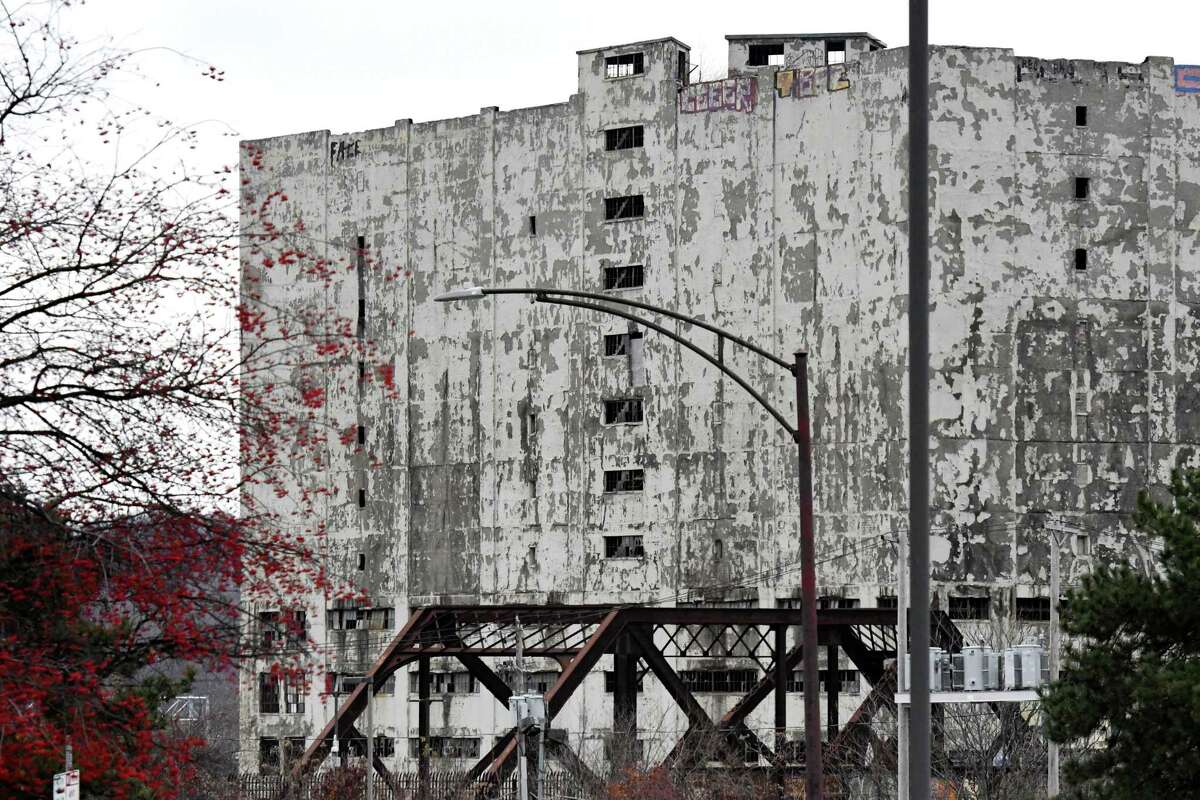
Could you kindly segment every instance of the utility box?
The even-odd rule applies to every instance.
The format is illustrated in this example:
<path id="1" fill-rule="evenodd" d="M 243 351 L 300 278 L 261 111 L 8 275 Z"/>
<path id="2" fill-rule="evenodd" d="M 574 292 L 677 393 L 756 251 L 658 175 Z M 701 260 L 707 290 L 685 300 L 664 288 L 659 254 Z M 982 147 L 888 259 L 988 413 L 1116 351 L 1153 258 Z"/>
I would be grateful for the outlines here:
<path id="1" fill-rule="evenodd" d="M 964 691 L 979 691 L 999 689 L 1001 684 L 1001 654 L 993 652 L 990 647 L 976 646 L 968 646 L 963 648 L 961 655 L 955 656 L 956 662 L 961 659 L 961 669 L 956 665 L 956 678 L 961 673 L 961 678 L 956 683 L 956 687 Z"/>
<path id="2" fill-rule="evenodd" d="M 1033 644 L 1025 644 L 1004 650 L 1004 684 L 1009 690 L 1036 689 L 1043 683 L 1043 668 L 1044 652 L 1041 646 Z"/>
<path id="3" fill-rule="evenodd" d="M 929 660 L 930 691 L 942 691 L 944 685 L 950 682 L 949 676 L 944 682 L 942 673 L 950 671 L 950 660 L 941 648 L 931 647 L 928 654 Z M 911 691 L 911 654 L 906 654 L 905 660 L 904 691 Z"/>
<path id="4" fill-rule="evenodd" d="M 519 729 L 539 728 L 544 729 L 546 725 L 546 706 L 544 696 L 537 694 L 528 694 L 526 695 L 515 695 L 510 698 L 510 707 L 513 713 L 514 725 Z"/>

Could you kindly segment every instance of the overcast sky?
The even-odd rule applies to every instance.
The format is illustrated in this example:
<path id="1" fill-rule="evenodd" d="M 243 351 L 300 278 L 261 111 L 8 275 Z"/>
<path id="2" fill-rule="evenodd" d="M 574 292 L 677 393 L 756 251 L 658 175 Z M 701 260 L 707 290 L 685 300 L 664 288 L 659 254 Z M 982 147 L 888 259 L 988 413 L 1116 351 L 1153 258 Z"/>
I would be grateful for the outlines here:
<path id="1" fill-rule="evenodd" d="M 385 126 L 402 117 L 422 121 L 473 114 L 486 105 L 507 109 L 563 101 L 576 89 L 576 50 L 672 35 L 689 44 L 707 79 L 725 75 L 725 34 L 866 31 L 894 47 L 907 42 L 907 4 L 898 0 L 838 0 L 834 2 L 709 2 L 673 3 L 560 0 L 556 2 L 380 2 L 364 0 L 92 0 L 80 9 L 66 12 L 67 27 L 83 37 L 109 36 L 124 47 L 169 47 L 199 59 L 203 66 L 163 53 L 147 53 L 140 62 L 149 82 L 125 85 L 122 91 L 180 123 L 212 119 L 244 139 L 326 128 L 338 133 Z M 1140 62 L 1148 55 L 1172 56 L 1178 63 L 1200 63 L 1200 4 L 1184 0 L 1143 0 L 1133 3 L 1030 0 L 931 0 L 931 39 L 933 43 L 1007 47 L 1022 55 Z M 209 142 L 204 157 L 237 161 L 233 137 Z M 220 84 L 200 77 L 209 62 L 226 72 Z"/>

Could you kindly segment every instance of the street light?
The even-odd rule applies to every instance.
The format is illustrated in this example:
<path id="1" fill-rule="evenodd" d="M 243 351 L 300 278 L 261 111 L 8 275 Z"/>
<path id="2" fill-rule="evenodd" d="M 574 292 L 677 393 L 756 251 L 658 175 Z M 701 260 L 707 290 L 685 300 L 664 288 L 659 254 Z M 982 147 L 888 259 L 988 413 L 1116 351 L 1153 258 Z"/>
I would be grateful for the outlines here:
<path id="1" fill-rule="evenodd" d="M 798 350 L 790 362 L 722 329 L 691 316 L 649 304 L 597 293 L 539 287 L 509 287 L 497 288 L 476 286 L 448 292 L 434 297 L 439 302 L 477 300 L 489 295 L 513 294 L 532 295 L 536 302 L 573 307 L 624 318 L 663 335 L 692 351 L 716 367 L 753 397 L 789 434 L 798 446 L 798 476 L 800 499 L 803 663 L 804 681 L 806 799 L 820 800 L 823 791 L 820 698 L 819 691 L 815 559 L 813 524 L 811 441 L 807 376 L 807 352 Z M 724 355 L 726 340 L 744 348 L 788 372 L 794 377 L 797 406 L 796 426 L 792 426 L 783 415 L 743 378 L 726 365 Z M 674 319 L 715 334 L 717 338 L 716 354 L 712 353 L 663 326 L 613 305 L 631 307 Z M 776 702 L 777 749 L 781 750 L 786 714 L 783 704 Z M 776 659 L 781 663 L 784 655 L 783 647 L 776 645 Z"/>

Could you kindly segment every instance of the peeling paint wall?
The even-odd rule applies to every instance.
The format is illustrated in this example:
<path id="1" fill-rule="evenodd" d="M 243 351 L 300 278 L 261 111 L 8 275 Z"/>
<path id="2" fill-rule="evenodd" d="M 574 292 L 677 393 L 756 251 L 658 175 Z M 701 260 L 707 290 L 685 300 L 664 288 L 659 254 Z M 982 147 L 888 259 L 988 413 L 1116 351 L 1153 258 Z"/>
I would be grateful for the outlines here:
<path id="1" fill-rule="evenodd" d="M 352 314 L 361 293 L 366 302 L 366 335 L 382 354 L 369 370 L 394 370 L 394 388 L 360 384 L 350 361 L 285 376 L 326 387 L 329 442 L 315 467 L 308 453 L 292 453 L 294 481 L 336 490 L 325 508 L 330 568 L 363 581 L 376 605 L 394 606 L 398 628 L 412 607 L 434 602 L 628 602 L 744 583 L 762 606 L 793 595 L 799 580 L 794 448 L 766 413 L 714 368 L 651 333 L 643 340 L 645 381 L 633 381 L 627 356 L 604 357 L 604 335 L 628 332 L 627 322 L 511 297 L 450 306 L 431 301 L 441 291 L 473 284 L 599 289 L 605 267 L 642 264 L 645 284 L 627 295 L 697 315 L 785 355 L 806 347 L 811 359 L 819 577 L 823 593 L 856 598 L 868 607 L 895 591 L 894 550 L 880 538 L 906 525 L 906 53 L 851 40 L 845 68 L 785 92 L 773 68 L 744 68 L 747 40 L 730 41 L 735 92 L 753 85 L 754 100 L 680 105 L 681 43 L 668 39 L 579 53 L 579 90 L 566 103 L 343 134 L 316 132 L 257 141 L 264 168 L 242 167 L 254 195 L 282 189 L 328 259 L 346 262 L 362 235 L 371 258 L 364 269 L 341 269 L 332 284 L 263 276 L 279 303 Z M 1198 460 L 1200 418 L 1200 98 L 1177 86 L 1172 61 L 1153 57 L 1138 65 L 1022 58 L 1005 49 L 938 47 L 932 61 L 932 365 L 934 560 L 938 599 L 989 591 L 996 616 L 1008 615 L 1016 596 L 1046 595 L 1049 549 L 1029 513 L 1048 509 L 1087 531 L 1089 555 L 1066 555 L 1070 575 L 1092 559 L 1145 558 L 1127 519 L 1140 486 L 1161 491 L 1174 465 Z M 311 736 L 334 710 L 313 688 L 305 716 L 259 716 L 249 675 L 243 679 L 242 749 L 254 757 L 259 736 Z M 446 702 L 435 735 L 481 735 L 484 752 L 506 721 L 483 695 Z M 568 705 L 558 722 L 578 737 L 612 726 L 611 698 L 597 675 Z M 381 699 L 377 720 L 403 760 L 417 720 L 402 674 L 394 697 Z M 790 377 L 727 347 L 728 362 L 788 414 L 794 414 Z M 666 738 L 686 725 L 662 698 L 646 694 L 639 717 Z M 645 421 L 637 425 L 603 425 L 603 399 L 642 397 Z M 308 617 L 334 671 L 345 650 L 324 627 L 327 598 L 313 597 Z M 606 495 L 603 470 L 644 468 L 643 491 Z M 641 219 L 604 221 L 605 197 L 643 195 Z M 606 79 L 605 57 L 643 52 L 645 75 Z M 605 558 L 604 536 L 642 535 L 644 558 Z M 605 129 L 644 125 L 644 146 L 607 152 Z M 336 431 L 366 425 L 364 451 L 340 444 Z M 1075 199 L 1077 177 L 1090 178 L 1088 198 Z M 1075 249 L 1087 250 L 1087 270 L 1075 269 Z M 796 54 L 813 42 L 787 41 Z M 789 717 L 801 720 L 798 694 Z"/>

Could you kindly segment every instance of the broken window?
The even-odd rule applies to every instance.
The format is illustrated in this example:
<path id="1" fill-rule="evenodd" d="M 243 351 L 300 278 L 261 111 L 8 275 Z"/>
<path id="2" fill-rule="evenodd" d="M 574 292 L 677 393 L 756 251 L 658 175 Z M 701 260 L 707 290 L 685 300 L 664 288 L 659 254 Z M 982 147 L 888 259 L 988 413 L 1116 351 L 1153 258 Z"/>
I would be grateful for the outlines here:
<path id="1" fill-rule="evenodd" d="M 630 344 L 631 340 L 639 340 L 643 337 L 641 332 L 627 332 L 629 333 L 609 334 L 604 336 L 604 353 L 605 357 L 624 356 L 630 355 Z"/>
<path id="2" fill-rule="evenodd" d="M 747 66 L 784 66 L 784 44 L 781 42 L 768 44 L 750 44 Z"/>
<path id="3" fill-rule="evenodd" d="M 476 737 L 457 737 L 431 736 L 426 740 L 429 755 L 434 758 L 478 758 L 480 750 L 480 739 Z M 410 758 L 418 758 L 420 754 L 421 740 L 416 737 L 410 737 L 409 742 Z"/>
<path id="4" fill-rule="evenodd" d="M 898 609 L 898 597 L 895 595 L 881 595 L 877 597 L 877 607 L 884 609 Z"/>
<path id="5" fill-rule="evenodd" d="M 860 694 L 859 674 L 857 670 L 847 669 L 838 671 L 839 687 L 839 693 L 846 694 Z M 803 674 L 802 670 L 790 672 L 787 683 L 787 693 L 803 693 Z M 825 692 L 829 675 L 829 669 L 822 669 L 818 671 L 819 683 L 819 691 Z"/>
<path id="6" fill-rule="evenodd" d="M 305 687 L 301 678 L 293 676 L 283 680 L 284 714 L 303 714 L 305 710 Z"/>
<path id="7" fill-rule="evenodd" d="M 637 288 L 643 286 L 644 274 L 643 265 L 639 264 L 606 266 L 603 272 L 603 287 L 605 291 L 633 288 Z"/>
<path id="8" fill-rule="evenodd" d="M 1040 622 L 1050 621 L 1050 599 L 1046 597 L 1017 597 L 1015 603 L 1016 618 L 1021 621 Z"/>
<path id="9" fill-rule="evenodd" d="M 683 85 L 688 85 L 690 78 L 689 52 L 680 50 L 677 54 L 677 80 Z"/>
<path id="10" fill-rule="evenodd" d="M 624 424 L 637 424 L 643 422 L 643 402 L 641 398 L 623 398 L 625 399 L 604 400 L 604 421 L 605 425 Z"/>
<path id="11" fill-rule="evenodd" d="M 1089 196 L 1090 180 L 1088 177 L 1076 177 L 1074 180 L 1074 193 L 1075 199 L 1085 199 Z"/>
<path id="12" fill-rule="evenodd" d="M 526 691 L 533 692 L 544 695 L 557 681 L 560 673 L 556 671 L 545 670 L 527 673 L 525 677 Z"/>
<path id="13" fill-rule="evenodd" d="M 366 436 L 366 430 L 364 425 L 361 424 L 357 426 L 357 441 L 359 445 L 364 445 Z"/>
<path id="14" fill-rule="evenodd" d="M 358 491 L 358 506 L 361 508 L 365 507 L 366 503 L 366 497 L 365 488 L 360 488 Z"/>
<path id="15" fill-rule="evenodd" d="M 471 673 L 464 671 L 456 671 L 452 672 L 430 672 L 430 695 L 455 694 L 473 694 L 478 692 L 478 684 L 475 678 Z M 414 696 L 419 696 L 419 674 L 416 670 L 409 672 L 409 693 Z"/>
<path id="16" fill-rule="evenodd" d="M 394 623 L 394 609 L 389 607 L 385 608 L 348 607 L 327 609 L 327 627 L 331 630 L 359 630 L 363 629 L 382 630 L 390 630 Z"/>
<path id="17" fill-rule="evenodd" d="M 374 751 L 374 755 L 381 758 L 388 758 L 394 756 L 395 752 L 395 738 L 380 734 L 375 736 Z"/>
<path id="18" fill-rule="evenodd" d="M 948 612 L 951 619 L 962 620 L 987 620 L 990 615 L 990 599 L 986 596 L 949 596 L 948 601 Z"/>
<path id="19" fill-rule="evenodd" d="M 366 557 L 365 553 L 359 553 L 357 559 L 357 569 L 361 571 L 365 570 L 366 562 Z"/>
<path id="20" fill-rule="evenodd" d="M 261 643 L 264 650 L 269 652 L 274 651 L 280 640 L 280 616 L 278 611 L 265 611 L 258 614 L 258 623 Z"/>
<path id="21" fill-rule="evenodd" d="M 1085 105 L 1077 105 L 1075 108 L 1075 125 L 1081 127 L 1087 126 L 1088 122 L 1088 107 Z"/>
<path id="22" fill-rule="evenodd" d="M 818 608 L 827 609 L 852 609 L 861 607 L 859 599 L 840 596 L 829 595 L 818 597 Z"/>
<path id="23" fill-rule="evenodd" d="M 1081 271 L 1086 270 L 1088 265 L 1088 254 L 1086 249 L 1082 248 L 1076 248 L 1074 251 L 1074 266 L 1076 270 Z"/>
<path id="24" fill-rule="evenodd" d="M 279 772 L 280 762 L 280 743 L 277 737 L 260 737 L 259 742 L 259 760 L 260 774 L 270 774 Z"/>
<path id="25" fill-rule="evenodd" d="M 615 56 L 605 57 L 606 78 L 615 78 L 628 77 L 643 74 L 644 70 L 644 53 L 638 52 Z"/>
<path id="26" fill-rule="evenodd" d="M 285 764 L 290 766 L 298 761 L 303 754 L 306 748 L 306 737 L 288 737 L 283 741 L 283 753 Z"/>
<path id="27" fill-rule="evenodd" d="M 604 493 L 614 493 L 642 491 L 644 484 L 644 469 L 620 469 L 616 470 L 604 470 Z"/>
<path id="28" fill-rule="evenodd" d="M 535 215 L 530 215 L 528 219 L 529 221 L 529 236 L 537 236 L 537 219 Z"/>
<path id="29" fill-rule="evenodd" d="M 640 218 L 644 216 L 644 200 L 643 195 L 630 195 L 605 199 L 605 220 L 610 221 Z"/>
<path id="30" fill-rule="evenodd" d="M 278 680 L 276 676 L 269 672 L 259 673 L 259 713 L 264 714 L 276 714 L 280 711 Z"/>
<path id="31" fill-rule="evenodd" d="M 394 608 L 372 608 L 368 610 L 367 627 L 373 630 L 391 630 L 394 626 Z"/>
<path id="32" fill-rule="evenodd" d="M 687 688 L 694 693 L 747 693 L 758 683 L 759 675 L 755 669 L 721 669 L 719 670 L 681 670 L 678 674 Z"/>
<path id="33" fill-rule="evenodd" d="M 627 536 L 604 536 L 606 558 L 644 558 L 643 537 L 640 535 L 631 535 Z"/>
<path id="34" fill-rule="evenodd" d="M 605 131 L 605 151 L 612 151 L 637 148 L 643 147 L 644 137 L 644 128 L 641 124 L 610 129 Z"/>
<path id="35" fill-rule="evenodd" d="M 843 64 L 846 60 L 846 41 L 844 40 L 826 40 L 826 61 L 827 65 Z"/>

